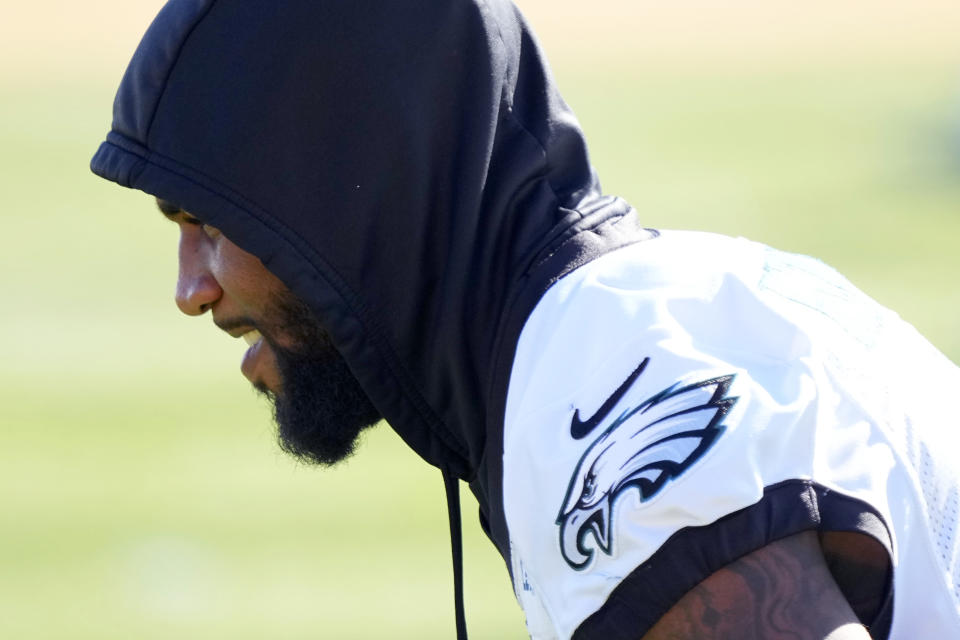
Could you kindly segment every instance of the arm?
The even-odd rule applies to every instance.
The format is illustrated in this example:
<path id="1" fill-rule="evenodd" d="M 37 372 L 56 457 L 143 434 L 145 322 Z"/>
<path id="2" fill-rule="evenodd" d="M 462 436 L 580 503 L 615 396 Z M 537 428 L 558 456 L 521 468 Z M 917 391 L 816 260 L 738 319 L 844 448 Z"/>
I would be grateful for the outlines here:
<path id="1" fill-rule="evenodd" d="M 643 640 L 735 640 L 869 640 L 869 636 L 840 591 L 827 567 L 815 532 L 804 532 L 772 543 L 735 561 L 711 575 L 682 597 L 643 638 Z"/>

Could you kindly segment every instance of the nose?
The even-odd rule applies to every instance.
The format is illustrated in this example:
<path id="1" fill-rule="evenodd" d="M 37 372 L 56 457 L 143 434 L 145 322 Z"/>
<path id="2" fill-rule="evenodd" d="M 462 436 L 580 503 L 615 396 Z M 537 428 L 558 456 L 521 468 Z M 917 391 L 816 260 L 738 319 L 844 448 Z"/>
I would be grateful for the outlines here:
<path id="1" fill-rule="evenodd" d="M 179 248 L 179 270 L 175 297 L 178 308 L 186 315 L 196 316 L 205 313 L 222 295 L 222 289 L 209 268 L 210 250 L 200 237 L 196 237 L 190 230 L 181 233 Z"/>

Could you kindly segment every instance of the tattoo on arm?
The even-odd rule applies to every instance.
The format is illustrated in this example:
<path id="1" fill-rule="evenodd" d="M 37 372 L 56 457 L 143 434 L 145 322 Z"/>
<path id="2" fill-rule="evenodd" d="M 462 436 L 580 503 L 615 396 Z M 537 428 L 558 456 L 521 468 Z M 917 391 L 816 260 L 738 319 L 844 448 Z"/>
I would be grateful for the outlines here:
<path id="1" fill-rule="evenodd" d="M 774 542 L 722 568 L 695 587 L 676 603 L 645 636 L 643 640 L 691 640 L 695 639 L 766 640 L 869 640 L 869 636 L 844 598 L 828 570 L 815 533 L 805 532 Z"/>

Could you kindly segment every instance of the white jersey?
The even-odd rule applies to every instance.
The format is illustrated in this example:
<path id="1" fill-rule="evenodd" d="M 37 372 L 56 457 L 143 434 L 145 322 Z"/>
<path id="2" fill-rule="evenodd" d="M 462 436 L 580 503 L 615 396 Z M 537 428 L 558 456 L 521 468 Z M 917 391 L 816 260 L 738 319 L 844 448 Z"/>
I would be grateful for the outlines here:
<path id="1" fill-rule="evenodd" d="M 833 270 L 814 259 L 780 252 L 746 240 L 692 232 L 662 232 L 660 237 L 609 253 L 564 277 L 545 294 L 523 328 L 511 376 L 505 414 L 503 490 L 515 588 L 533 638 L 568 638 L 629 579 L 631 586 L 617 596 L 637 619 L 653 621 L 691 586 L 721 566 L 772 541 L 804 530 L 855 531 L 874 537 L 888 552 L 893 573 L 886 612 L 890 640 L 960 636 L 960 551 L 957 538 L 960 498 L 956 404 L 960 396 L 960 370 L 895 314 L 875 303 Z"/>

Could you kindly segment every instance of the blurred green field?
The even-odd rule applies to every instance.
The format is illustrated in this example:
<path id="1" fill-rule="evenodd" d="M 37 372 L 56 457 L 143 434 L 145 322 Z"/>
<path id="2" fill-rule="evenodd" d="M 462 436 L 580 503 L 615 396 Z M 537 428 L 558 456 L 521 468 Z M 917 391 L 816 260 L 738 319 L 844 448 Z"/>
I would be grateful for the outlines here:
<path id="1" fill-rule="evenodd" d="M 0 188 L 5 206 L 0 332 L 0 637 L 17 639 L 192 638 L 450 638 L 453 628 L 449 543 L 440 473 L 420 462 L 385 426 L 369 434 L 361 453 L 338 470 L 320 471 L 295 465 L 276 450 L 267 410 L 237 371 L 244 346 L 223 336 L 207 321 L 181 317 L 172 303 L 176 234 L 145 197 L 95 179 L 86 165 L 108 127 L 111 98 L 126 58 L 81 71 L 27 56 L 0 75 Z M 592 144 L 593 159 L 608 191 L 628 197 L 649 226 L 703 229 L 744 236 L 823 258 L 919 328 L 955 362 L 960 361 L 960 290 L 955 284 L 960 258 L 960 57 L 933 55 L 769 60 L 764 64 L 711 64 L 711 52 L 674 64 L 644 64 L 637 56 L 568 56 L 561 38 L 545 38 L 567 100 L 574 106 Z M 526 638 L 504 565 L 476 526 L 472 498 L 464 492 L 467 621 L 473 638 Z M 638 38 L 652 25 L 636 23 Z"/>

